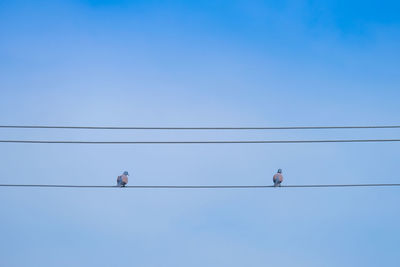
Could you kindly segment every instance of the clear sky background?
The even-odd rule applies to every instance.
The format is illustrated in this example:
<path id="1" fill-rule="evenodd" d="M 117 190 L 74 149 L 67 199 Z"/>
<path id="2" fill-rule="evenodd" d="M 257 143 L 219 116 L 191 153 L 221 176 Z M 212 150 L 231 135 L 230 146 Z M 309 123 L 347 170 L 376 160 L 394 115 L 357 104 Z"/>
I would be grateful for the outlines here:
<path id="1" fill-rule="evenodd" d="M 267 126 L 400 124 L 400 5 L 398 1 L 68 1 L 0 1 L 0 124 L 148 126 Z M 59 189 L 0 188 L 0 266 L 172 266 L 305 266 L 398 266 L 400 234 L 399 188 L 383 188 L 215 190 Z M 399 183 L 398 165 L 400 144 L 394 143 L 358 144 L 224 145 L 121 145 L 117 146 L 0 144 L 0 183 L 114 185 L 116 176 L 126 169 L 131 173 L 130 185 L 269 185 L 276 169 L 283 168 L 286 184 L 375 183 Z M 21 130 L 1 129 L 0 139 L 101 140 L 127 141 L 140 140 L 258 140 L 366 138 L 400 138 L 400 130 L 372 130 L 221 132 L 185 132 Z"/>

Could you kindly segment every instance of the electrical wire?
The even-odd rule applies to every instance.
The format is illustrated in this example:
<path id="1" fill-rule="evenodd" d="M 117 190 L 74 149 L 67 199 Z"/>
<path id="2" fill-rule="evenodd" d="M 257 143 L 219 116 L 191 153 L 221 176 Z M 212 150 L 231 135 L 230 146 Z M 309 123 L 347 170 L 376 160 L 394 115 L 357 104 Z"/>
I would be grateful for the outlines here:
<path id="1" fill-rule="evenodd" d="M 240 140 L 218 141 L 83 141 L 49 140 L 0 140 L 0 143 L 18 143 L 41 144 L 98 144 L 102 145 L 107 144 L 112 144 L 116 145 L 121 144 L 282 144 L 305 143 L 354 143 L 377 142 L 400 142 L 400 139 L 340 139 L 338 140 Z"/>
<path id="2" fill-rule="evenodd" d="M 7 128 L 30 129 L 54 129 L 97 130 L 313 130 L 344 129 L 389 129 L 400 128 L 400 125 L 378 125 L 356 126 L 299 126 L 277 127 L 140 127 L 129 127 L 97 126 L 72 126 L 32 125 L 0 125 L 0 128 Z"/>
<path id="3" fill-rule="evenodd" d="M 271 188 L 275 187 L 272 185 L 137 185 L 133 186 L 128 186 L 122 187 L 129 189 L 254 189 Z M 321 184 L 299 185 L 283 185 L 279 188 L 328 188 L 351 187 L 399 187 L 400 183 L 380 183 L 378 184 Z M 66 185 L 44 184 L 0 184 L 0 187 L 25 187 L 48 188 L 121 188 L 118 186 L 96 185 Z"/>

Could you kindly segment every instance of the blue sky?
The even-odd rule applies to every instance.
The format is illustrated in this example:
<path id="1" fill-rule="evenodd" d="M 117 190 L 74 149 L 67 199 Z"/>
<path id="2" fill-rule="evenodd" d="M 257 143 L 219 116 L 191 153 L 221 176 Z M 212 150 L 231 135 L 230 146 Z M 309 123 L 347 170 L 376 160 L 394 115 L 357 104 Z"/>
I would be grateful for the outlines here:
<path id="1" fill-rule="evenodd" d="M 0 1 L 0 124 L 148 126 L 262 126 L 399 124 L 400 3 L 395 1 L 5 1 Z M 2 188 L 0 195 L 1 225 L 0 266 L 245 266 L 398 266 L 399 218 L 398 212 L 399 192 L 397 188 L 244 190 L 91 190 Z M 174 184 L 269 184 L 277 168 L 283 168 L 286 184 L 339 183 L 398 183 L 397 171 L 399 145 L 395 143 L 379 144 L 355 144 L 128 146 L 40 145 L 2 144 L 0 148 L 0 183 L 114 184 L 117 175 L 126 170 L 132 173 L 130 184 L 147 185 Z M 1 129 L 0 139 L 137 140 L 321 139 L 358 138 L 399 138 L 399 130 L 376 130 L 259 132 L 111 132 Z"/>

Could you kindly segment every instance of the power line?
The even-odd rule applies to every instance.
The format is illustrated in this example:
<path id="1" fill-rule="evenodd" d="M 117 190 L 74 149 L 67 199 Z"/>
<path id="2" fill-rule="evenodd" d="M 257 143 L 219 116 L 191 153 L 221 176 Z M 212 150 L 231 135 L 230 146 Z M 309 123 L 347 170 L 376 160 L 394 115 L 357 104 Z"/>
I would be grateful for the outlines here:
<path id="1" fill-rule="evenodd" d="M 271 188 L 275 187 L 271 185 L 141 185 L 143 186 L 138 185 L 134 186 L 126 186 L 123 188 L 134 189 L 254 189 Z M 321 184 L 299 185 L 282 185 L 281 188 L 328 188 L 351 187 L 399 187 L 400 185 L 399 183 L 394 183 L 388 184 L 381 183 L 377 184 Z M 0 184 L 0 187 L 25 187 L 48 188 L 105 188 L 121 188 L 117 186 L 95 185 L 72 185 L 30 184 Z"/>
<path id="2" fill-rule="evenodd" d="M 56 126 L 48 125 L 50 126 L 40 125 L 0 125 L 0 128 L 8 128 L 31 129 L 59 129 L 102 130 L 312 130 L 345 129 L 389 129 L 400 128 L 400 125 L 379 125 L 357 126 L 300 126 L 278 127 L 140 127 L 123 127 L 101 126 Z"/>
<path id="3" fill-rule="evenodd" d="M 282 144 L 305 143 L 345 143 L 386 142 L 400 142 L 400 139 L 343 139 L 341 140 L 239 140 L 217 141 L 77 141 L 55 140 L 54 141 L 48 140 L 0 140 L 0 143 L 18 143 L 41 144 L 98 144 L 103 145 L 108 144 L 112 144 L 116 145 L 121 144 Z"/>

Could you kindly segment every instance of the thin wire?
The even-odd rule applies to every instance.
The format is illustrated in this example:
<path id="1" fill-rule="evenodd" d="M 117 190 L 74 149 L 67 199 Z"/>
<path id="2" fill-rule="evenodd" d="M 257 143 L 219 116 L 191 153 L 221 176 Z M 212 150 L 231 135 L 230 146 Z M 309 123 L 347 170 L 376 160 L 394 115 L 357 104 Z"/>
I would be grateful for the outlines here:
<path id="1" fill-rule="evenodd" d="M 60 140 L 56 141 L 44 140 L 0 140 L 0 143 L 19 143 L 42 144 L 102 144 L 100 145 L 109 144 L 173 144 L 282 144 L 305 143 L 353 143 L 376 142 L 400 142 L 400 139 L 344 139 L 342 140 L 243 140 L 239 141 L 235 140 L 229 141 L 70 141 Z"/>
<path id="2" fill-rule="evenodd" d="M 253 189 L 270 188 L 274 188 L 274 186 L 268 185 L 144 185 L 142 186 L 138 185 L 136 186 L 126 186 L 123 188 L 138 189 Z M 297 185 L 282 185 L 281 188 L 327 188 L 350 187 L 399 187 L 400 185 L 399 183 L 384 184 L 380 183 L 381 184 L 325 184 Z M 54 185 L 48 184 L 0 184 L 0 187 L 26 187 L 49 188 L 121 188 L 118 186 L 91 185 Z"/>
<path id="3" fill-rule="evenodd" d="M 313 130 L 322 129 L 320 130 L 329 129 L 387 129 L 400 128 L 400 125 L 381 125 L 359 126 L 300 126 L 278 127 L 122 127 L 100 126 L 56 126 L 34 125 L 0 125 L 0 128 L 9 128 L 32 129 L 74 129 L 97 130 Z"/>

